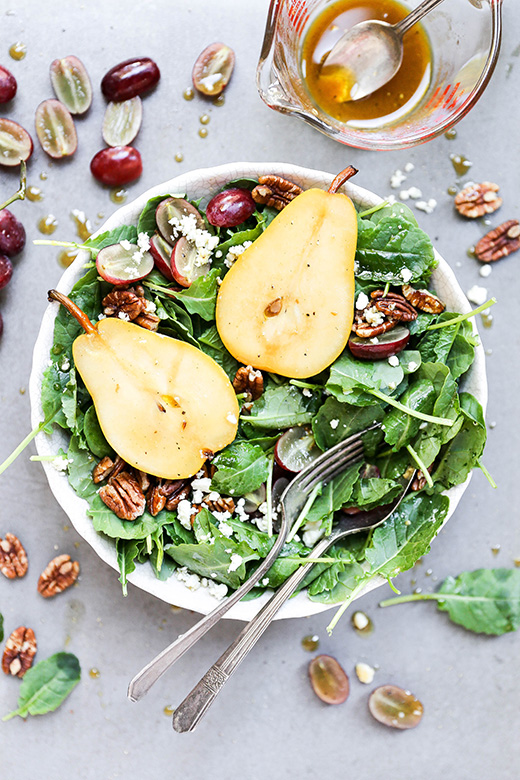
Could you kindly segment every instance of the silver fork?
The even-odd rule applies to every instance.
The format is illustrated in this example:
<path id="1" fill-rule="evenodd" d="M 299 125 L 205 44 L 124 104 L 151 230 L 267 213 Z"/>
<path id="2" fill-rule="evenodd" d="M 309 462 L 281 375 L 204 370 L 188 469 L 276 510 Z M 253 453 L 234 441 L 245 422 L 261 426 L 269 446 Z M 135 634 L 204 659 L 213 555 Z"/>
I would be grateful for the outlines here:
<path id="1" fill-rule="evenodd" d="M 278 556 L 285 542 L 289 528 L 297 518 L 310 494 L 319 482 L 327 482 L 363 457 L 363 435 L 380 425 L 377 423 L 349 437 L 325 452 L 299 473 L 285 489 L 280 499 L 281 519 L 280 529 L 275 543 L 267 556 L 253 573 L 238 589 L 219 604 L 212 612 L 205 616 L 184 634 L 182 634 L 151 661 L 132 679 L 129 685 L 127 695 L 132 701 L 139 701 L 150 689 L 157 680 L 189 649 L 212 628 L 229 609 L 251 590 L 268 571 Z"/>
<path id="2" fill-rule="evenodd" d="M 245 658 L 269 626 L 278 610 L 295 591 L 314 564 L 312 561 L 298 568 L 276 591 L 269 601 L 244 628 L 235 640 L 201 679 L 175 711 L 173 717 L 173 728 L 178 732 L 193 731 L 231 675 Z M 344 515 L 331 533 L 316 544 L 308 557 L 314 559 L 318 558 L 340 539 L 363 530 L 370 530 L 383 523 L 399 505 L 409 489 L 416 474 L 415 470 L 400 495 L 392 504 L 352 516 Z"/>

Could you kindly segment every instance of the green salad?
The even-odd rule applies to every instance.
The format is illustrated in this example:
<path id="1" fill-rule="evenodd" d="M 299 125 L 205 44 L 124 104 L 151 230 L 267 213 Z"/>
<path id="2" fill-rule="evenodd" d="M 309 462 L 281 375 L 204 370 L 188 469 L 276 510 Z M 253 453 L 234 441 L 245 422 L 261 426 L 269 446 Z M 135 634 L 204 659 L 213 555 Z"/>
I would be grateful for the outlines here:
<path id="1" fill-rule="evenodd" d="M 119 516 L 103 501 L 103 487 L 110 483 L 117 457 L 102 433 L 91 398 L 73 364 L 72 345 L 82 328 L 63 306 L 57 314 L 50 360 L 44 375 L 41 399 L 47 434 L 57 425 L 70 433 L 69 451 L 59 453 L 54 464 L 66 472 L 71 486 L 87 503 L 86 511 L 98 533 L 113 540 L 125 595 L 128 574 L 140 565 L 150 566 L 159 580 L 176 577 L 192 589 L 206 587 L 217 599 L 240 586 L 273 546 L 277 527 L 269 500 L 279 478 L 292 476 L 287 466 L 310 458 L 376 422 L 381 426 L 364 436 L 365 459 L 320 489 L 266 577 L 246 598 L 254 598 L 268 588 L 276 588 L 304 562 L 316 541 L 331 530 L 338 513 L 365 511 L 390 503 L 402 492 L 402 479 L 419 469 L 414 487 L 382 527 L 340 541 L 311 569 L 302 586 L 312 601 L 345 606 L 376 575 L 389 579 L 409 568 L 426 552 L 449 512 L 448 489 L 465 481 L 473 468 L 479 466 L 487 435 L 482 409 L 476 398 L 463 390 L 464 376 L 471 367 L 478 342 L 467 315 L 446 311 L 441 301 L 436 313 L 420 307 L 436 262 L 430 238 L 419 228 L 412 212 L 403 204 L 384 205 L 359 213 L 355 271 L 354 327 L 358 349 L 348 347 L 322 374 L 302 381 L 242 366 L 225 348 L 215 324 L 216 298 L 222 279 L 243 251 L 262 234 L 279 211 L 258 203 L 244 221 L 231 227 L 216 227 L 207 220 L 205 204 L 217 193 L 210 192 L 204 201 L 189 201 L 204 222 L 194 235 L 194 220 L 172 220 L 171 244 L 184 237 L 194 252 L 183 287 L 158 260 L 146 277 L 116 287 L 101 276 L 95 261 L 102 248 L 118 245 L 139 261 L 149 252 L 149 242 L 157 238 L 156 208 L 171 195 L 151 198 L 135 225 L 125 225 L 84 242 L 93 259 L 69 295 L 93 323 L 109 315 L 132 320 L 132 315 L 106 301 L 114 289 L 129 291 L 143 300 L 144 326 L 193 345 L 217 361 L 234 384 L 241 409 L 236 440 L 208 460 L 199 474 L 175 484 L 122 467 L 135 478 L 144 496 L 142 513 L 130 520 Z M 405 347 L 386 357 L 393 329 L 406 330 Z M 223 187 L 252 191 L 259 182 L 241 179 Z M 408 316 L 397 315 L 393 304 L 403 299 Z M 289 454 L 280 456 L 282 435 Z M 93 471 L 102 460 L 102 466 L 94 483 Z M 369 350 L 359 357 L 359 344 Z M 411 297 L 422 290 L 423 298 Z"/>

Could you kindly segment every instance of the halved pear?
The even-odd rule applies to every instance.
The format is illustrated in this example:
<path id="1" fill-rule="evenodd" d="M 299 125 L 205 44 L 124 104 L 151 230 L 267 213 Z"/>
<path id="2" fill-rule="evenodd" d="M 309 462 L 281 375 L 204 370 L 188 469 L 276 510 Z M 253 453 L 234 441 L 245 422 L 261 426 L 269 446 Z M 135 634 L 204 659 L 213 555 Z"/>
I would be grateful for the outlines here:
<path id="1" fill-rule="evenodd" d="M 172 479 L 186 478 L 195 475 L 210 454 L 223 448 L 236 437 L 239 409 L 235 392 L 226 374 L 213 359 L 189 344 L 145 329 L 117 318 L 106 318 L 93 325 L 71 300 L 53 290 L 49 297 L 60 301 L 80 322 L 87 332 L 74 340 L 72 352 L 75 364 L 93 400 L 100 425 L 108 442 L 119 455 L 132 466 L 155 476 Z"/>
<path id="2" fill-rule="evenodd" d="M 278 215 L 259 238 L 243 252 L 226 275 L 219 291 L 216 309 L 216 323 L 219 334 L 228 351 L 240 362 L 288 377 L 306 378 L 317 374 L 331 364 L 346 346 L 352 326 L 354 307 L 354 260 L 357 238 L 357 217 L 352 201 L 344 194 L 311 188 L 299 195 Z"/>

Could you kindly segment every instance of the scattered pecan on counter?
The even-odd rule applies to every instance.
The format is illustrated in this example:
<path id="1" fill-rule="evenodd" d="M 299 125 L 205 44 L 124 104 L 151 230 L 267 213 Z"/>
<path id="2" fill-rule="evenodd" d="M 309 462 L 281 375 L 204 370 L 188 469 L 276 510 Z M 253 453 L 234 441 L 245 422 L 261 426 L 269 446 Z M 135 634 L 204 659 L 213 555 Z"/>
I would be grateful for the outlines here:
<path id="1" fill-rule="evenodd" d="M 28 566 L 27 554 L 23 546 L 17 537 L 13 534 L 7 533 L 4 540 L 0 539 L 0 570 L 7 578 L 12 579 L 18 577 L 22 577 L 26 574 Z"/>
<path id="2" fill-rule="evenodd" d="M 476 184 L 472 184 L 462 190 L 456 195 L 454 203 L 457 210 L 463 216 L 474 219 L 494 212 L 501 206 L 503 201 L 497 194 L 499 186 L 490 182 L 484 182 Z"/>
<path id="3" fill-rule="evenodd" d="M 238 369 L 232 383 L 237 395 L 239 394 L 246 393 L 250 396 L 250 400 L 255 401 L 262 395 L 264 386 L 263 377 L 261 371 L 253 369 L 252 366 L 245 366 Z"/>
<path id="4" fill-rule="evenodd" d="M 488 232 L 475 246 L 475 256 L 482 262 L 494 262 L 516 251 L 520 248 L 520 225 L 518 220 L 512 219 L 503 223 L 496 228 Z"/>
<path id="5" fill-rule="evenodd" d="M 418 310 L 433 314 L 438 314 L 443 312 L 445 308 L 445 304 L 435 295 L 429 291 L 424 289 L 417 290 L 410 285 L 406 284 L 402 286 L 402 291 L 403 295 L 410 304 Z"/>
<path id="6" fill-rule="evenodd" d="M 36 638 L 33 630 L 24 626 L 20 626 L 12 632 L 6 642 L 5 648 L 2 659 L 2 669 L 5 674 L 10 674 L 22 678 L 32 665 L 37 648 Z"/>
<path id="7" fill-rule="evenodd" d="M 259 204 L 274 208 L 280 211 L 291 201 L 296 197 L 303 192 L 302 188 L 292 182 L 274 174 L 261 176 L 258 179 L 259 183 L 251 192 L 254 201 Z"/>
<path id="8" fill-rule="evenodd" d="M 41 575 L 39 579 L 37 588 L 39 593 L 45 598 L 52 597 L 62 592 L 71 586 L 76 580 L 79 574 L 79 562 L 71 560 L 70 555 L 64 554 L 52 559 Z"/>

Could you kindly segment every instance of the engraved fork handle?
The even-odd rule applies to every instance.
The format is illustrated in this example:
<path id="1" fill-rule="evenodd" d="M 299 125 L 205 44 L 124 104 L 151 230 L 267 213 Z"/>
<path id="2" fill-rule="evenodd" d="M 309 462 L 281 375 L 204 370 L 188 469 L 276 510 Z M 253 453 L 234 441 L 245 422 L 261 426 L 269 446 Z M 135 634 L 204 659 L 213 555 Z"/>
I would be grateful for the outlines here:
<path id="1" fill-rule="evenodd" d="M 250 622 L 244 628 L 235 640 L 213 665 L 181 703 L 173 715 L 173 728 L 179 732 L 192 731 L 209 708 L 224 685 L 266 630 L 281 607 L 294 592 L 314 564 L 310 562 L 301 566 L 280 586 L 272 597 Z M 315 558 L 320 557 L 336 540 L 336 534 L 323 538 L 314 548 L 309 557 Z"/>

